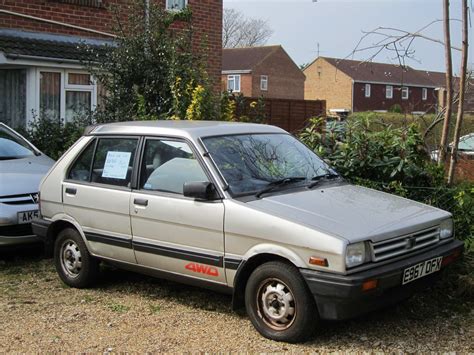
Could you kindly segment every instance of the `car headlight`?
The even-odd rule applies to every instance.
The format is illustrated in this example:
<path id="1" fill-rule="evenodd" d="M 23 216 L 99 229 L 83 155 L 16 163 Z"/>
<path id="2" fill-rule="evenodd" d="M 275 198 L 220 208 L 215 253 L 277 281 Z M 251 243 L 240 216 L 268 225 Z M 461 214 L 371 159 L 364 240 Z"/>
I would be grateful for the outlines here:
<path id="1" fill-rule="evenodd" d="M 440 239 L 445 239 L 449 238 L 453 236 L 453 221 L 451 218 L 445 220 L 440 223 Z"/>
<path id="2" fill-rule="evenodd" d="M 349 268 L 363 264 L 366 260 L 366 247 L 365 242 L 358 242 L 360 243 L 351 244 L 347 245 L 346 252 L 345 261 L 346 263 L 346 267 Z"/>

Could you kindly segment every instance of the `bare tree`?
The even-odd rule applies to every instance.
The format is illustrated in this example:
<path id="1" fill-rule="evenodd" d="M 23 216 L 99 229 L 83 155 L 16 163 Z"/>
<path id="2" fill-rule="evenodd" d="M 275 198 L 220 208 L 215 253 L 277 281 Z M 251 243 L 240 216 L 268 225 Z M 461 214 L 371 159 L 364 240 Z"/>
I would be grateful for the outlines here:
<path id="1" fill-rule="evenodd" d="M 457 162 L 458 148 L 463 118 L 464 110 L 465 92 L 467 87 L 466 83 L 467 75 L 468 47 L 468 22 L 469 10 L 467 2 L 469 0 L 462 0 L 462 52 L 461 69 L 459 89 L 459 98 L 457 116 L 454 134 L 454 140 L 452 149 L 449 169 L 448 174 L 448 184 L 452 184 L 454 180 L 454 175 L 455 167 Z"/>
<path id="2" fill-rule="evenodd" d="M 268 24 L 266 20 L 246 17 L 240 11 L 230 8 L 225 8 L 223 16 L 223 47 L 228 48 L 251 47 L 264 45 L 272 35 L 273 31 Z"/>
<path id="3" fill-rule="evenodd" d="M 441 139 L 439 150 L 439 155 L 438 164 L 442 165 L 445 163 L 447 150 L 447 139 L 448 141 L 450 123 L 452 111 L 453 100 L 452 95 L 453 95 L 452 72 L 452 64 L 451 41 L 450 29 L 449 12 L 449 0 L 443 0 L 443 14 L 445 45 L 445 54 L 446 76 L 446 102 L 444 116 L 444 120 Z"/>

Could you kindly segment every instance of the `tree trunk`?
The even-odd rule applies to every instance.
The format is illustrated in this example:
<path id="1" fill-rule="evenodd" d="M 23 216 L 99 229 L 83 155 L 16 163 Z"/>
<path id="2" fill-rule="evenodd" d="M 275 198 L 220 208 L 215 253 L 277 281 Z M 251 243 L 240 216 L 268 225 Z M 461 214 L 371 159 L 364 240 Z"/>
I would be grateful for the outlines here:
<path id="1" fill-rule="evenodd" d="M 449 0 L 443 0 L 444 20 L 445 53 L 446 77 L 446 107 L 439 151 L 439 158 L 438 162 L 441 166 L 445 163 L 446 157 L 449 133 L 449 129 L 452 111 L 452 96 L 453 92 L 452 77 L 452 61 L 451 46 L 450 25 Z"/>
<path id="2" fill-rule="evenodd" d="M 466 86 L 468 53 L 468 7 L 467 0 L 462 0 L 462 57 L 460 78 L 458 110 L 454 134 L 454 140 L 452 149 L 449 169 L 448 174 L 448 184 L 452 184 L 454 180 L 454 173 L 457 160 L 459 142 L 463 118 Z"/>

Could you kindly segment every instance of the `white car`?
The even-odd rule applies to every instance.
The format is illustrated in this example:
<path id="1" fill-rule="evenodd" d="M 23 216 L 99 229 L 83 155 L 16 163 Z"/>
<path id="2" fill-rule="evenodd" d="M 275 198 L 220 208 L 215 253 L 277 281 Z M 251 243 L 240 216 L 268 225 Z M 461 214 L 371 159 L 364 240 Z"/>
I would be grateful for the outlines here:
<path id="1" fill-rule="evenodd" d="M 323 319 L 346 319 L 400 301 L 433 282 L 441 269 L 461 255 L 464 243 L 454 240 L 452 216 L 447 212 L 396 196 L 349 184 L 309 149 L 288 133 L 274 126 L 217 122 L 161 121 L 118 123 L 93 127 L 63 156 L 41 183 L 41 212 L 43 219 L 34 223 L 34 230 L 52 247 L 57 271 L 63 282 L 74 287 L 86 287 L 94 281 L 101 260 L 123 268 L 231 293 L 234 308 L 245 306 L 252 323 L 263 336 L 280 341 L 295 342 L 306 339 Z"/>
<path id="2" fill-rule="evenodd" d="M 32 232 L 31 221 L 39 217 L 38 204 L 38 194 L 40 181 L 55 162 L 42 153 L 24 138 L 16 132 L 4 124 L 0 122 L 0 247 L 38 242 L 41 240 Z"/>

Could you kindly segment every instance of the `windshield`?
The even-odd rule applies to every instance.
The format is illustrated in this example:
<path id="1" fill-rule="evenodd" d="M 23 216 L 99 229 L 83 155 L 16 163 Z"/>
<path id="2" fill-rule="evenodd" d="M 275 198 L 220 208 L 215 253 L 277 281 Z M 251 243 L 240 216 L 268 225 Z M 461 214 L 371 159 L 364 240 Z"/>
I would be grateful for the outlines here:
<path id="1" fill-rule="evenodd" d="M 17 159 L 32 156 L 36 153 L 33 150 L 25 140 L 20 137 L 15 135 L 11 131 L 4 127 L 0 126 L 0 160 Z"/>
<path id="2" fill-rule="evenodd" d="M 260 191 L 269 185 L 283 179 L 293 179 L 296 183 L 303 184 L 308 182 L 317 177 L 336 173 L 314 153 L 295 138 L 287 134 L 246 134 L 242 135 L 223 136 L 204 138 L 203 141 L 221 173 L 228 183 L 232 195 L 244 195 Z"/>

